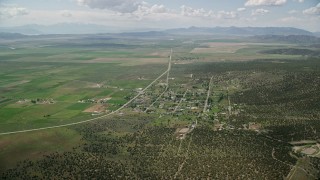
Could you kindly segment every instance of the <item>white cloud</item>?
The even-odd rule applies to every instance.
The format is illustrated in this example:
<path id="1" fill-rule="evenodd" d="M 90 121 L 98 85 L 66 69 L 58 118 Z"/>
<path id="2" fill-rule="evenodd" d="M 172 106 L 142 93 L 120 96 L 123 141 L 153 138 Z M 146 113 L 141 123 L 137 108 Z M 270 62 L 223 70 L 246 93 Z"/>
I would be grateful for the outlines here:
<path id="1" fill-rule="evenodd" d="M 233 19 L 237 17 L 237 13 L 236 13 L 232 11 L 229 12 L 225 11 L 219 11 L 216 16 L 218 19 Z"/>
<path id="2" fill-rule="evenodd" d="M 207 11 L 202 8 L 200 9 L 194 9 L 194 8 L 183 5 L 182 7 L 181 5 L 181 15 L 185 16 L 196 17 L 209 17 L 213 16 L 213 11 Z"/>
<path id="3" fill-rule="evenodd" d="M 139 5 L 138 9 L 130 14 L 137 17 L 140 19 L 145 16 L 151 16 L 159 14 L 166 14 L 170 13 L 170 10 L 168 9 L 163 5 L 159 5 L 155 4 L 156 5 L 150 5 L 146 3 L 142 3 L 144 4 Z"/>
<path id="4" fill-rule="evenodd" d="M 303 11 L 303 14 L 312 15 L 320 15 L 320 3 L 319 3 L 314 7 L 312 7 Z"/>
<path id="5" fill-rule="evenodd" d="M 295 14 L 299 12 L 296 10 L 291 10 L 287 12 L 290 14 Z"/>
<path id="6" fill-rule="evenodd" d="M 164 5 L 158 5 L 156 4 L 152 6 L 149 6 L 146 4 L 142 5 L 139 6 L 137 11 L 135 12 L 139 12 L 147 14 L 161 13 L 165 13 L 169 11 L 168 10 Z"/>
<path id="7" fill-rule="evenodd" d="M 314 31 L 319 31 L 320 15 L 315 15 L 318 11 L 316 6 L 305 10 L 303 16 L 301 10 L 297 7 L 290 11 L 289 7 L 279 7 L 281 11 L 274 12 L 271 7 L 264 7 L 264 4 L 260 7 L 245 7 L 239 6 L 232 11 L 226 11 L 222 9 L 215 11 L 208 9 L 210 7 L 197 8 L 186 6 L 182 6 L 177 9 L 172 9 L 166 6 L 167 5 L 147 3 L 141 0 L 69 0 L 87 6 L 81 8 L 77 7 L 73 9 L 71 7 L 66 10 L 46 9 L 42 10 L 36 9 L 27 9 L 18 6 L 0 7 L 0 26 L 11 26 L 36 23 L 46 25 L 60 23 L 89 23 L 103 25 L 110 27 L 115 27 L 116 30 L 109 29 L 116 32 L 126 30 L 150 28 L 161 29 L 194 26 L 279 26 L 298 27 Z M 298 0 L 289 0 L 289 2 L 299 6 Z M 99 2 L 105 5 L 105 6 L 98 7 Z M 274 15 L 272 16 L 267 16 L 267 13 Z M 107 6 L 112 1 L 113 5 Z M 242 1 L 247 2 L 248 0 Z"/>
<path id="8" fill-rule="evenodd" d="M 289 17 L 280 18 L 279 20 L 280 22 L 289 23 L 296 22 L 300 22 L 303 20 L 301 18 L 291 16 Z"/>
<path id="9" fill-rule="evenodd" d="M 270 12 L 268 11 L 270 10 L 262 9 L 263 8 L 260 9 L 252 10 L 252 14 L 253 16 L 258 15 L 263 15 Z"/>
<path id="10" fill-rule="evenodd" d="M 2 7 L 0 7 L 0 16 L 1 20 L 3 18 L 13 18 L 19 16 L 21 16 L 29 14 L 29 12 L 26 8 L 15 6 L 17 5 L 2 5 Z"/>
<path id="11" fill-rule="evenodd" d="M 159 5 L 155 4 L 156 5 L 151 6 L 150 11 L 152 13 L 165 13 L 169 10 L 163 5 Z"/>
<path id="12" fill-rule="evenodd" d="M 277 6 L 285 4 L 288 1 L 286 0 L 247 0 L 247 3 L 246 1 L 245 6 Z"/>
<path id="13" fill-rule="evenodd" d="M 275 21 L 274 22 L 276 26 L 280 26 L 295 27 L 303 29 L 306 29 L 310 31 L 319 31 L 320 26 L 318 22 L 320 21 L 320 18 L 316 16 L 311 16 L 307 18 L 303 17 L 305 16 L 297 17 L 292 16 L 288 17 L 284 17 L 279 19 Z"/>
<path id="14" fill-rule="evenodd" d="M 106 9 L 118 12 L 125 13 L 131 13 L 137 10 L 138 10 L 139 6 L 144 4 L 144 3 L 139 1 L 133 0 L 76 0 L 79 5 L 82 5 L 87 6 L 91 8 L 100 9 Z"/>
<path id="15" fill-rule="evenodd" d="M 245 11 L 247 9 L 245 8 L 237 8 L 237 11 L 242 12 L 240 11 Z"/>
<path id="16" fill-rule="evenodd" d="M 66 17 L 72 17 L 72 13 L 70 11 L 66 10 L 62 11 L 60 13 L 61 16 Z"/>
<path id="17" fill-rule="evenodd" d="M 181 5 L 181 14 L 182 16 L 195 17 L 205 18 L 214 19 L 233 19 L 237 17 L 238 15 L 236 12 L 232 11 L 227 11 L 221 10 L 223 11 L 213 12 L 212 10 L 206 11 L 206 10 L 202 8 L 198 9 L 194 9 L 194 8 L 183 5 L 182 7 Z"/>

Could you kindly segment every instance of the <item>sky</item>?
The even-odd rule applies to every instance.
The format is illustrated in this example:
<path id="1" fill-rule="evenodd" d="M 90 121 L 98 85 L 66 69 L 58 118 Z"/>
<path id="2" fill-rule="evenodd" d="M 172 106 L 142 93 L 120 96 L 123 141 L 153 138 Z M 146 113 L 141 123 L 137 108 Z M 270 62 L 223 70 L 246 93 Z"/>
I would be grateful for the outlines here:
<path id="1" fill-rule="evenodd" d="M 165 29 L 195 26 L 204 27 L 229 26 L 234 26 L 245 27 L 249 26 L 256 27 L 293 27 L 300 28 L 311 31 L 320 31 L 320 0 L 160 0 L 61 0 L 0 0 L 0 27 L 20 26 L 30 24 L 49 25 L 61 23 L 95 24 L 131 30 L 136 29 Z"/>

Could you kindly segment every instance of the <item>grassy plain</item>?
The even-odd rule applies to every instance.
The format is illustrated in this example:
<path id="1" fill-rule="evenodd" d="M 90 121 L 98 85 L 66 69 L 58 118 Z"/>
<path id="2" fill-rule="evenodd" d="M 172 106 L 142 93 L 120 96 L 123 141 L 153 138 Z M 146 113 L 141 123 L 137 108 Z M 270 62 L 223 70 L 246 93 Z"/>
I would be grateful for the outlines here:
<path id="1" fill-rule="evenodd" d="M 112 98 L 109 103 L 110 110 L 114 110 L 126 102 L 125 96 L 131 93 L 136 88 L 144 87 L 165 70 L 168 60 L 169 48 L 180 42 L 165 40 L 156 44 L 157 40 L 148 40 L 112 38 L 106 38 L 107 42 L 102 40 L 98 40 L 94 38 L 80 37 L 76 36 L 70 41 L 70 37 L 47 37 L 30 39 L 26 40 L 3 42 L 4 44 L 0 49 L 0 89 L 1 95 L 5 100 L 0 104 L 1 108 L 0 113 L 0 132 L 4 132 L 9 131 L 63 124 L 88 118 L 87 114 L 82 111 L 92 104 L 86 103 L 82 105 L 77 105 L 79 100 L 108 97 Z M 16 104 L 20 100 L 35 100 L 38 99 L 53 99 L 55 103 L 51 104 L 35 104 L 28 102 Z M 10 44 L 14 49 L 10 48 L 5 44 Z M 96 84 L 100 84 L 100 87 L 95 87 Z M 82 108 L 73 108 L 77 106 Z"/>

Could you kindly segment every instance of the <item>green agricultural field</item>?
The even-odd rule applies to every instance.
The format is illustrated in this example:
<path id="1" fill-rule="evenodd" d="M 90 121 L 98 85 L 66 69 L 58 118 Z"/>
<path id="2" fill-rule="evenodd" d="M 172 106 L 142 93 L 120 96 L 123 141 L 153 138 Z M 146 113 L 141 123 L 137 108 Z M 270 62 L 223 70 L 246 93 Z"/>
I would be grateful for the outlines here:
<path id="1" fill-rule="evenodd" d="M 124 98 L 128 93 L 136 88 L 145 86 L 149 83 L 159 74 L 164 71 L 166 62 L 150 65 L 131 65 L 135 60 L 136 56 L 131 57 L 133 51 L 124 49 L 118 52 L 110 51 L 87 50 L 83 51 L 80 47 L 77 49 L 73 47 L 68 48 L 50 47 L 39 48 L 35 47 L 29 48 L 24 47 L 10 52 L 4 50 L 0 51 L 0 69 L 1 73 L 0 86 L 1 96 L 9 100 L 1 103 L 0 116 L 1 132 L 5 132 L 10 130 L 28 129 L 25 127 L 42 127 L 46 125 L 56 125 L 74 122 L 76 117 L 82 119 L 88 115 L 83 112 L 90 104 L 79 104 L 78 100 L 111 97 L 110 104 L 111 110 L 117 109 L 111 106 L 115 104 L 123 104 L 127 101 Z M 116 58 L 122 56 L 130 59 L 131 67 L 121 65 L 130 62 L 124 61 L 117 63 L 81 63 L 75 57 L 83 55 L 90 56 L 94 58 L 82 59 L 83 62 L 95 58 L 102 58 L 107 57 Z M 52 99 L 54 103 L 33 103 L 30 101 L 41 99 L 45 100 Z M 144 77 L 144 80 L 138 80 L 139 77 Z M 50 61 L 55 58 L 55 62 Z M 123 93 L 119 89 L 124 89 Z M 144 69 L 148 71 L 140 71 Z M 73 54 L 74 57 L 70 58 Z"/>

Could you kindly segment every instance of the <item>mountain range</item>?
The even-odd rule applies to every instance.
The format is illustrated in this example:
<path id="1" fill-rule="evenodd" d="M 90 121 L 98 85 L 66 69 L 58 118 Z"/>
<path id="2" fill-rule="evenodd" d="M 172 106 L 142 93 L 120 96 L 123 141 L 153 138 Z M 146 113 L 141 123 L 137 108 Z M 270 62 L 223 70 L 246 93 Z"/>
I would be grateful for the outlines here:
<path id="1" fill-rule="evenodd" d="M 58 24 L 50 25 L 47 26 L 34 24 L 14 27 L 0 27 L 0 32 L 14 33 L 18 33 L 28 35 L 53 34 L 85 34 L 108 33 L 119 33 L 123 32 L 129 34 L 135 34 L 139 36 L 149 35 L 156 34 L 157 36 L 162 35 L 168 34 L 175 35 L 227 35 L 244 36 L 267 35 L 301 35 L 316 36 L 320 36 L 320 32 L 312 33 L 312 32 L 301 29 L 289 27 L 233 27 L 235 26 L 227 27 L 195 27 L 170 29 L 166 30 L 152 29 L 137 29 L 130 31 L 125 30 L 125 28 L 119 28 L 100 25 L 92 24 L 63 23 Z"/>

